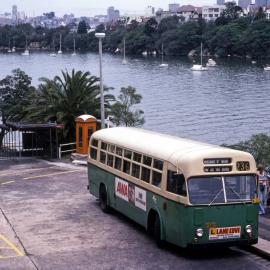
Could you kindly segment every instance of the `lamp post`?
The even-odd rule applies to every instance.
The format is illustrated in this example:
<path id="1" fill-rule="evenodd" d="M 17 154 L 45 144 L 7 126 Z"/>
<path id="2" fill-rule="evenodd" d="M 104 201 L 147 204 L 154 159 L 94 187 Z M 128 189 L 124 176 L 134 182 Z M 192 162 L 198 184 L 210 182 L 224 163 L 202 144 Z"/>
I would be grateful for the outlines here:
<path id="1" fill-rule="evenodd" d="M 95 37 L 99 39 L 99 49 L 100 67 L 100 94 L 101 112 L 101 129 L 104 129 L 105 127 L 105 117 L 104 104 L 103 83 L 102 66 L 102 40 L 105 36 L 105 33 L 97 33 L 96 32 Z"/>

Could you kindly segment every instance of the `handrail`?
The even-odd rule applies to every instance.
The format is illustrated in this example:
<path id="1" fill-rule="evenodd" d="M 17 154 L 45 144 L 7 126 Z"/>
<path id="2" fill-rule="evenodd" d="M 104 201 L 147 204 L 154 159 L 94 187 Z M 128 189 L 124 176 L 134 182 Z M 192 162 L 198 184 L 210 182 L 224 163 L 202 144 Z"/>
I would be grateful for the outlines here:
<path id="1" fill-rule="evenodd" d="M 58 148 L 58 157 L 61 161 L 62 157 L 62 153 L 71 153 L 75 151 L 76 149 L 76 142 L 71 142 L 73 143 L 60 144 Z M 62 149 L 65 147 L 70 146 L 74 146 L 75 144 L 75 148 L 64 150 Z"/>

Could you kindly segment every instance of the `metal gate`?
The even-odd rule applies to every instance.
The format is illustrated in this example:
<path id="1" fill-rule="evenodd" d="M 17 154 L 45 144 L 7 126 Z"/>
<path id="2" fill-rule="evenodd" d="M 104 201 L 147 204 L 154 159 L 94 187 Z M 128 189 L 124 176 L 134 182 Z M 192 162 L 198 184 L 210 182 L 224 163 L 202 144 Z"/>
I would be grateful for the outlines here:
<path id="1" fill-rule="evenodd" d="M 2 135 L 3 138 L 0 137 L 0 161 L 3 160 L 17 159 L 23 157 L 41 157 L 56 158 L 58 153 L 58 139 L 57 130 L 60 128 L 55 124 L 30 124 L 10 123 L 4 124 L 0 124 L 0 136 Z"/>

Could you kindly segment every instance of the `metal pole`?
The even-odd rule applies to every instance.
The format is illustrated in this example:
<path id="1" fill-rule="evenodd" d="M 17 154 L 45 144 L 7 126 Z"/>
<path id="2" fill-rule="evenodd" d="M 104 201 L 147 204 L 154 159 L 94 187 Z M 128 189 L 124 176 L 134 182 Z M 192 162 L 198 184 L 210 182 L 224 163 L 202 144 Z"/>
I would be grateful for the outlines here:
<path id="1" fill-rule="evenodd" d="M 102 64 L 102 38 L 99 38 L 99 49 L 100 65 L 100 92 L 101 98 L 100 96 L 101 108 L 101 129 L 104 129 L 105 127 L 105 119 L 104 102 L 104 96 L 103 81 Z"/>

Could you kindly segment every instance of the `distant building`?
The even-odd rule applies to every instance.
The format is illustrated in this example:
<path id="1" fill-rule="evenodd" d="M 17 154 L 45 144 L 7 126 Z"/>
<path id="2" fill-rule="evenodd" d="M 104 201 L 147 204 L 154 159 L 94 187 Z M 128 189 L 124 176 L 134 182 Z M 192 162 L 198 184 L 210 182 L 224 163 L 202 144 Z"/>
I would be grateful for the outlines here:
<path id="1" fill-rule="evenodd" d="M 107 18 L 108 22 L 117 22 L 115 21 L 119 20 L 120 16 L 120 14 L 119 10 L 115 10 L 114 7 L 109 7 L 107 10 Z"/>
<path id="2" fill-rule="evenodd" d="M 147 6 L 145 10 L 145 16 L 148 17 L 155 16 L 155 8 L 152 6 Z"/>
<path id="3" fill-rule="evenodd" d="M 174 3 L 170 4 L 169 5 L 169 12 L 176 13 L 180 6 L 180 4 Z"/>
<path id="4" fill-rule="evenodd" d="M 255 0 L 255 5 L 258 7 L 266 7 L 267 5 L 267 0 Z"/>
<path id="5" fill-rule="evenodd" d="M 238 0 L 238 6 L 239 6 L 243 9 L 247 9 L 248 7 L 252 2 L 251 0 Z"/>
<path id="6" fill-rule="evenodd" d="M 225 6 L 219 5 L 214 5 L 212 6 L 203 6 L 202 9 L 202 18 L 206 20 L 207 21 L 214 21 L 219 17 L 220 17 L 224 10 L 225 10 Z"/>
<path id="7" fill-rule="evenodd" d="M 17 22 L 17 18 L 18 14 L 17 6 L 15 5 L 13 5 L 12 8 L 12 20 L 15 24 Z"/>
<path id="8" fill-rule="evenodd" d="M 266 18 L 266 19 L 270 20 L 270 8 L 267 8 L 265 12 Z"/>
<path id="9" fill-rule="evenodd" d="M 226 0 L 217 0 L 216 3 L 218 5 L 224 5 L 225 1 Z"/>
<path id="10" fill-rule="evenodd" d="M 197 7 L 190 5 L 184 5 L 180 7 L 177 12 L 180 16 L 182 21 L 186 22 L 192 20 L 196 20 L 201 17 L 202 11 L 203 10 L 199 7 Z"/>

